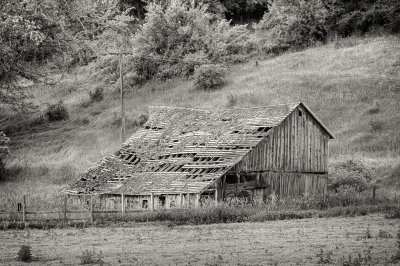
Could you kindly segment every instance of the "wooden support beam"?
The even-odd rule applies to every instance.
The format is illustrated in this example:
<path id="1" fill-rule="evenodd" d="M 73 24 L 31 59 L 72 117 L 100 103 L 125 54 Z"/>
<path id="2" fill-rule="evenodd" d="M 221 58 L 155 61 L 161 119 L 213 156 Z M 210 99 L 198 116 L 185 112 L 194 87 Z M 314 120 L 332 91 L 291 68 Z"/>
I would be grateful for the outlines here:
<path id="1" fill-rule="evenodd" d="M 93 196 L 94 195 L 90 194 L 90 222 L 93 223 L 94 219 L 94 215 L 93 200 Z"/>
<path id="2" fill-rule="evenodd" d="M 196 195 L 195 200 L 195 208 L 199 208 L 200 206 L 200 194 L 198 193 L 194 194 Z"/>
<path id="3" fill-rule="evenodd" d="M 63 218 L 64 224 L 67 220 L 67 207 L 68 195 L 64 195 L 64 199 L 63 214 Z"/>
<path id="4" fill-rule="evenodd" d="M 215 189 L 215 199 L 214 200 L 215 206 L 218 206 L 218 189 Z"/>
<path id="5" fill-rule="evenodd" d="M 154 211 L 154 192 L 151 192 L 150 203 L 150 210 L 153 211 Z"/>
<path id="6" fill-rule="evenodd" d="M 183 208 L 183 195 L 184 194 L 180 193 L 179 198 L 180 198 L 179 207 L 182 208 Z"/>
<path id="7" fill-rule="evenodd" d="M 23 195 L 22 211 L 22 213 L 23 216 L 22 217 L 24 223 L 26 220 L 26 197 L 27 196 Z"/>
<path id="8" fill-rule="evenodd" d="M 122 192 L 121 197 L 121 210 L 122 214 L 125 214 L 125 208 L 126 210 L 125 205 L 125 196 Z"/>

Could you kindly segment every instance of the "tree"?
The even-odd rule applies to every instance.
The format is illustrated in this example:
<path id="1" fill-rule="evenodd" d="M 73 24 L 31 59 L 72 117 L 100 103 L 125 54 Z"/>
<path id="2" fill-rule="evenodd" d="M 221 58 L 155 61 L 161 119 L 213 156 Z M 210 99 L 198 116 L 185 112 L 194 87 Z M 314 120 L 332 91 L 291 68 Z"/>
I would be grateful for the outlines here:
<path id="1" fill-rule="evenodd" d="M 4 172 L 4 160 L 9 153 L 9 145 L 10 139 L 2 132 L 0 132 L 0 180 L 4 177 L 5 173 Z"/>
<path id="2" fill-rule="evenodd" d="M 269 8 L 269 12 L 265 13 L 263 18 L 257 26 L 256 24 L 256 32 L 260 39 L 264 41 L 263 45 L 266 50 L 280 49 L 283 50 L 291 48 L 303 48 L 311 45 L 317 42 L 325 42 L 327 35 L 324 25 L 328 13 L 324 5 L 321 0 L 312 0 L 308 1 L 304 0 L 278 0 L 273 2 Z"/>
<path id="3" fill-rule="evenodd" d="M 23 93 L 17 85 L 18 78 L 23 78 L 34 81 L 38 81 L 43 80 L 44 76 L 37 71 L 37 65 L 38 61 L 43 61 L 49 58 L 56 53 L 65 50 L 65 36 L 62 25 L 63 21 L 63 17 L 56 1 L 44 0 L 39 2 L 32 0 L 21 1 L 5 0 L 0 3 L 0 103 L 8 105 L 15 109 L 19 109 L 23 108 L 24 104 L 22 100 Z"/>

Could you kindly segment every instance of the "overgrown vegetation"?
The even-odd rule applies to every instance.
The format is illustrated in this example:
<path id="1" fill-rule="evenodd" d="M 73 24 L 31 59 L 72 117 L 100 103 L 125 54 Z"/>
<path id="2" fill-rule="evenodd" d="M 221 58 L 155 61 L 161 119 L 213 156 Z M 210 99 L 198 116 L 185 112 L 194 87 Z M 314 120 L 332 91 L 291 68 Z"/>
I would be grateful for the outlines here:
<path id="1" fill-rule="evenodd" d="M 80 264 L 84 265 L 89 264 L 98 264 L 102 265 L 104 263 L 103 258 L 103 256 L 101 250 L 98 254 L 94 251 L 96 250 L 84 250 L 83 252 L 82 250 L 82 255 L 80 258 Z"/>
<path id="2" fill-rule="evenodd" d="M 217 88 L 221 86 L 226 82 L 225 77 L 226 73 L 226 69 L 220 65 L 213 65 L 209 64 L 211 65 L 202 65 L 196 69 L 194 74 L 195 86 L 201 89 L 205 89 L 208 90 Z"/>
<path id="3" fill-rule="evenodd" d="M 6 171 L 5 170 L 5 165 L 4 161 L 8 155 L 9 153 L 9 147 L 10 139 L 3 133 L 5 132 L 0 131 L 0 179 L 1 181 L 4 177 L 5 178 Z"/>
<path id="4" fill-rule="evenodd" d="M 45 113 L 46 118 L 47 116 L 48 121 L 53 121 L 64 120 L 69 118 L 69 115 L 67 110 L 65 106 L 61 100 L 60 101 L 54 104 L 49 105 L 46 110 Z"/>
<path id="5" fill-rule="evenodd" d="M 27 245 L 21 245 L 17 255 L 17 260 L 20 261 L 24 262 L 28 262 L 32 261 L 32 257 L 31 250 L 32 250 L 31 246 Z"/>

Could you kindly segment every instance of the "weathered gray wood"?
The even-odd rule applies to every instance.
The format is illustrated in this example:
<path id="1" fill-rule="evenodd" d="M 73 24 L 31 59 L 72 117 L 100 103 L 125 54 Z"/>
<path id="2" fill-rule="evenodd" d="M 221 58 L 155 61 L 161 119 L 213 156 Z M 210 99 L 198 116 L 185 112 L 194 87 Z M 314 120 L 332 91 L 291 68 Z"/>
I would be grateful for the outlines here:
<path id="1" fill-rule="evenodd" d="M 122 214 L 125 214 L 125 196 L 122 192 L 121 197 L 121 210 Z"/>
<path id="2" fill-rule="evenodd" d="M 26 197 L 27 196 L 23 195 L 22 211 L 22 217 L 24 223 L 26 220 Z"/>
<path id="3" fill-rule="evenodd" d="M 195 195 L 195 208 L 199 208 L 200 206 L 200 195 L 201 194 L 197 193 Z"/>
<path id="4" fill-rule="evenodd" d="M 90 198 L 90 222 L 93 223 L 94 219 L 94 209 L 93 204 L 94 206 L 93 200 L 93 196 L 91 193 Z"/>

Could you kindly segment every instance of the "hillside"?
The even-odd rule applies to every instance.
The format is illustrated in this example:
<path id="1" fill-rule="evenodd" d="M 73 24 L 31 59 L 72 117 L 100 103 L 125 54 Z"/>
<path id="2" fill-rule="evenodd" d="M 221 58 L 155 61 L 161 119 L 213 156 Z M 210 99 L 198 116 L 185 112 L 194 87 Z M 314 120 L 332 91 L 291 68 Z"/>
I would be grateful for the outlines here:
<path id="1" fill-rule="evenodd" d="M 371 168 L 375 168 L 380 175 L 386 174 L 399 162 L 400 142 L 400 45 L 400 37 L 385 37 L 351 38 L 301 51 L 234 66 L 229 71 L 226 86 L 218 90 L 208 92 L 194 89 L 192 81 L 178 79 L 167 81 L 152 81 L 140 87 L 130 88 L 126 95 L 126 109 L 128 120 L 128 135 L 132 134 L 145 120 L 148 105 L 167 105 L 202 108 L 224 108 L 254 106 L 262 106 L 286 102 L 299 101 L 306 103 L 325 124 L 332 130 L 336 137 L 331 143 L 331 162 L 352 156 L 362 160 Z M 120 124 L 118 84 L 114 84 L 99 76 L 98 67 L 94 62 L 85 67 L 74 69 L 69 73 L 51 75 L 56 80 L 61 79 L 56 85 L 27 85 L 26 89 L 33 102 L 45 108 L 45 104 L 63 100 L 69 111 L 70 119 L 59 122 L 31 123 L 44 111 L 39 109 L 33 117 L 3 122 L 0 126 L 5 127 L 11 138 L 11 155 L 6 163 L 12 174 L 2 187 L 2 193 L 15 196 L 22 192 L 34 195 L 55 193 L 67 182 L 106 155 L 116 150 L 120 144 Z M 90 102 L 88 92 L 99 86 L 105 89 L 105 99 L 100 102 Z"/>

